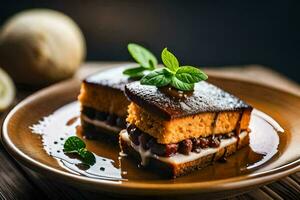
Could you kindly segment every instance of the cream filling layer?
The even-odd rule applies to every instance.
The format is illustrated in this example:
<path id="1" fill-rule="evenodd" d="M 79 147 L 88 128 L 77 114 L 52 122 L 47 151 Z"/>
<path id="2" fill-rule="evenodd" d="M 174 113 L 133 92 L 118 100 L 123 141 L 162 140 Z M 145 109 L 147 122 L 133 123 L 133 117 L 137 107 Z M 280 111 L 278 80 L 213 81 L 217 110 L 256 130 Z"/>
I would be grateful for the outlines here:
<path id="1" fill-rule="evenodd" d="M 191 152 L 187 155 L 177 153 L 173 156 L 169 157 L 164 157 L 158 156 L 154 154 L 149 150 L 144 150 L 141 145 L 135 145 L 129 138 L 129 136 L 126 130 L 122 130 L 120 133 L 120 137 L 125 141 L 139 153 L 141 158 L 141 164 L 145 166 L 147 163 L 148 158 L 150 157 L 154 158 L 163 162 L 174 164 L 179 164 L 188 162 L 193 161 L 205 156 L 216 153 L 220 149 L 230 145 L 237 142 L 237 138 L 236 137 L 232 137 L 227 139 L 221 139 L 220 146 L 217 148 L 211 148 L 201 149 L 200 153 Z M 247 131 L 244 131 L 239 134 L 239 138 L 242 139 L 248 135 Z"/>
<path id="2" fill-rule="evenodd" d="M 102 121 L 88 118 L 88 117 L 82 114 L 81 116 L 81 120 L 85 121 L 95 126 L 102 128 L 104 128 L 110 131 L 115 132 L 120 132 L 121 129 L 117 127 L 108 125 L 108 124 Z"/>

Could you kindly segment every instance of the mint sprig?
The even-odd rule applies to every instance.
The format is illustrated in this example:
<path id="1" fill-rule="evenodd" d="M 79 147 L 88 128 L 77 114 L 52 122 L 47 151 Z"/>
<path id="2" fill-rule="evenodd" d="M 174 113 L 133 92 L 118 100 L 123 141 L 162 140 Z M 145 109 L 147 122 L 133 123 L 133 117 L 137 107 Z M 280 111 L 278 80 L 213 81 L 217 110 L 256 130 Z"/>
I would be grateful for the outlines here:
<path id="1" fill-rule="evenodd" d="M 172 76 L 171 84 L 170 85 L 175 88 L 183 91 L 190 91 L 194 89 L 194 83 L 187 83 L 182 81 L 175 76 Z"/>
<path id="2" fill-rule="evenodd" d="M 130 68 L 123 71 L 123 74 L 127 75 L 130 77 L 135 78 L 142 77 L 146 74 L 143 73 L 146 71 L 150 71 L 154 70 L 157 66 L 158 63 L 156 58 L 150 51 L 143 47 L 139 45 L 134 43 L 130 43 L 129 45 L 128 43 L 128 50 L 131 55 L 135 61 L 139 64 L 139 66 L 134 68 Z"/>
<path id="3" fill-rule="evenodd" d="M 171 80 L 172 74 L 170 74 L 164 67 L 163 69 L 159 69 L 152 72 L 146 76 L 141 79 L 141 84 L 152 85 L 154 85 L 158 87 L 162 87 L 167 85 L 170 84 Z"/>
<path id="4" fill-rule="evenodd" d="M 194 89 L 195 82 L 196 83 L 207 79 L 208 77 L 203 71 L 198 68 L 191 66 L 180 66 L 179 62 L 175 55 L 170 52 L 166 47 L 161 53 L 161 57 L 165 68 L 155 70 L 144 76 L 141 80 L 141 84 L 148 85 L 153 85 L 158 87 L 162 87 L 168 85 L 169 85 L 179 90 L 186 91 L 190 91 Z"/>
<path id="5" fill-rule="evenodd" d="M 172 72 L 176 73 L 176 72 L 179 68 L 179 63 L 177 59 L 174 54 L 173 54 L 166 49 L 168 48 L 164 48 L 161 54 L 161 57 L 164 65 Z"/>
<path id="6" fill-rule="evenodd" d="M 133 68 L 129 68 L 124 70 L 123 73 L 124 74 L 129 76 L 133 78 L 137 77 L 141 77 L 144 76 L 144 73 L 143 73 L 146 69 L 143 67 L 137 67 Z"/>
<path id="7" fill-rule="evenodd" d="M 203 80 L 206 80 L 208 77 L 203 71 L 197 68 L 190 66 L 181 66 L 176 72 L 175 76 L 180 80 L 187 83 L 191 83 L 190 84 L 199 82 Z"/>
<path id="8" fill-rule="evenodd" d="M 86 148 L 86 144 L 79 138 L 75 136 L 71 136 L 65 141 L 64 145 L 64 149 L 63 149 L 65 153 L 75 153 L 79 155 L 84 163 L 88 165 L 94 165 L 96 161 L 94 154 L 87 150 Z"/>

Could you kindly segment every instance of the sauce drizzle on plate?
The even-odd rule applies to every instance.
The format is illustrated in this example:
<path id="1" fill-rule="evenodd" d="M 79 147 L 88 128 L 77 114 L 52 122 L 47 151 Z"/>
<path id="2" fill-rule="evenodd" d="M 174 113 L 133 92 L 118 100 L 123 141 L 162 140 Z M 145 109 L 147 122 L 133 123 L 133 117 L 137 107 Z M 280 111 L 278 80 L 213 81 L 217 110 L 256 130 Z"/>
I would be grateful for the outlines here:
<path id="1" fill-rule="evenodd" d="M 58 160 L 59 164 L 65 169 L 70 171 L 76 174 L 93 178 L 105 180 L 122 181 L 133 178 L 137 178 L 136 174 L 137 170 L 141 171 L 140 178 L 158 179 L 161 178 L 143 169 L 138 169 L 137 164 L 133 160 L 129 160 L 125 155 L 121 154 L 117 144 L 109 144 L 104 141 L 89 140 L 84 138 L 81 133 L 80 120 L 77 116 L 80 116 L 80 107 L 78 102 L 73 102 L 62 107 L 55 111 L 52 115 L 44 117 L 42 120 L 30 127 L 33 133 L 39 134 L 42 139 L 42 143 L 45 150 L 49 155 Z M 253 109 L 250 125 L 251 132 L 250 135 L 250 146 L 243 149 L 227 159 L 225 163 L 218 163 L 193 173 L 205 173 L 202 177 L 204 180 L 209 178 L 211 171 L 218 171 L 220 178 L 224 178 L 247 173 L 257 169 L 271 159 L 277 154 L 280 143 L 280 138 L 278 132 L 283 132 L 283 130 L 277 122 L 269 116 L 262 112 L 255 109 Z M 75 135 L 82 138 L 85 142 L 89 151 L 93 152 L 96 158 L 96 163 L 92 166 L 88 166 L 82 163 L 79 157 L 69 154 L 63 153 L 63 144 L 68 137 Z M 226 174 L 222 171 L 228 170 Z"/>

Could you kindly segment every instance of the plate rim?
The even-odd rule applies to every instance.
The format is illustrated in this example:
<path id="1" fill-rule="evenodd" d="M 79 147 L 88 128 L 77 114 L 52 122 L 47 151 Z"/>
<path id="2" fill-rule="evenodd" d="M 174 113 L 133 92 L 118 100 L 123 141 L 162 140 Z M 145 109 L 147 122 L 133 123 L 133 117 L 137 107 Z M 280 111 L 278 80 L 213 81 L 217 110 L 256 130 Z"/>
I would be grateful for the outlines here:
<path id="1" fill-rule="evenodd" d="M 300 158 L 297 159 L 282 166 L 269 170 L 251 175 L 250 174 L 232 177 L 218 180 L 201 182 L 168 184 L 162 183 L 145 183 L 137 181 L 127 182 L 123 183 L 91 178 L 78 175 L 58 169 L 49 166 L 32 158 L 20 150 L 10 139 L 8 132 L 8 124 L 10 120 L 20 109 L 33 100 L 42 96 L 46 93 L 50 93 L 58 87 L 66 87 L 73 82 L 81 82 L 76 77 L 50 86 L 36 92 L 27 97 L 15 106 L 6 116 L 2 126 L 1 139 L 3 145 L 10 155 L 18 162 L 40 173 L 47 172 L 46 176 L 51 177 L 59 177 L 62 181 L 66 181 L 68 182 L 76 180 L 80 180 L 79 184 L 75 181 L 75 185 L 81 185 L 96 187 L 101 190 L 117 193 L 138 194 L 157 194 L 161 195 L 168 194 L 204 193 L 254 187 L 274 181 L 295 172 L 300 171 Z M 262 87 L 293 96 L 300 99 L 300 96 L 283 90 L 258 83 L 255 83 L 250 81 L 242 80 L 219 76 L 212 76 L 215 78 L 227 80 L 232 80 Z"/>

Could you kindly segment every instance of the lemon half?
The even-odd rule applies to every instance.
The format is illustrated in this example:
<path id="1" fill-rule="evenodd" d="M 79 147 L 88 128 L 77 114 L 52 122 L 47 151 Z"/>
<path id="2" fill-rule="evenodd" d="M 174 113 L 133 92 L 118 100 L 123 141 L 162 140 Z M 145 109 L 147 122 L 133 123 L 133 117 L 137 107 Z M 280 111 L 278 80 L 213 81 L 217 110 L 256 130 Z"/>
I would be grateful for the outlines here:
<path id="1" fill-rule="evenodd" d="M 0 68 L 0 111 L 4 111 L 6 109 L 13 103 L 15 96 L 15 88 L 14 84 L 12 80 L 9 76 L 4 70 Z"/>

